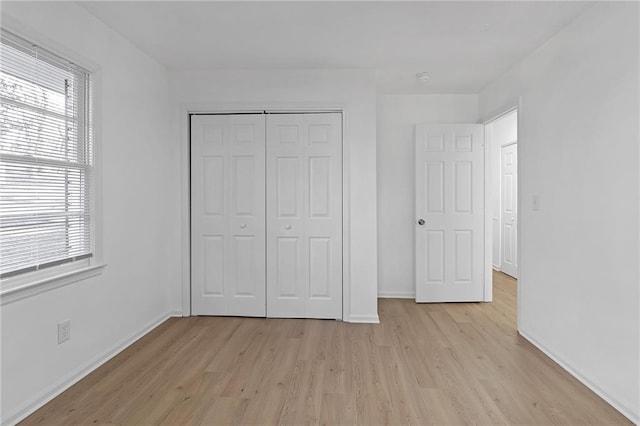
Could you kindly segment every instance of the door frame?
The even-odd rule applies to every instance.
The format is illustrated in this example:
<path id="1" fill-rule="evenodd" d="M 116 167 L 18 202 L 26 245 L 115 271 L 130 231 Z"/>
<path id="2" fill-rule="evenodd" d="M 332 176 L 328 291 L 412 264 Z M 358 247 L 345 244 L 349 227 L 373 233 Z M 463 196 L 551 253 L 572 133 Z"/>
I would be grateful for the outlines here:
<path id="1" fill-rule="evenodd" d="M 180 206 L 181 252 L 181 313 L 183 317 L 191 316 L 191 228 L 190 224 L 191 206 L 190 164 L 191 160 L 190 143 L 190 115 L 195 114 L 227 114 L 268 113 L 309 113 L 338 112 L 342 114 L 342 254 L 342 321 L 350 321 L 351 282 L 350 277 L 350 181 L 350 147 L 348 111 L 350 110 L 348 103 L 327 104 L 323 103 L 277 102 L 271 103 L 188 103 L 180 105 L 180 191 L 181 195 Z"/>
<path id="2" fill-rule="evenodd" d="M 517 327 L 520 331 L 522 321 L 521 302 L 525 291 L 521 272 L 523 263 L 521 229 L 522 198 L 520 173 L 523 142 L 522 121 L 523 114 L 522 96 L 512 102 L 506 103 L 504 107 L 499 109 L 500 112 L 481 122 L 485 127 L 485 145 L 492 143 L 492 138 L 488 136 L 487 125 L 496 120 L 517 110 L 518 175 L 517 188 L 518 197 L 517 202 L 518 220 L 516 225 L 518 262 L 517 263 L 517 296 L 516 301 Z M 485 180 L 484 184 L 485 194 L 485 302 L 492 302 L 493 290 L 493 264 L 492 260 L 493 252 L 493 219 L 491 202 L 494 191 L 491 176 L 495 166 L 500 167 L 500 164 L 496 165 L 492 163 L 491 149 L 485 149 Z"/>

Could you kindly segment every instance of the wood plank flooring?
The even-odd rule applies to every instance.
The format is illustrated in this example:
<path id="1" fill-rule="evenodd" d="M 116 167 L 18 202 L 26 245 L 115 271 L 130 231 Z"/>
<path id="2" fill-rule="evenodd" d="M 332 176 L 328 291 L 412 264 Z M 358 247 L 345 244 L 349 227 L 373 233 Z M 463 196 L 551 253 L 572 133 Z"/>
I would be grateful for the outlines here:
<path id="1" fill-rule="evenodd" d="M 495 273 L 494 303 L 416 304 L 411 300 L 381 299 L 379 305 L 381 324 L 349 324 L 336 321 L 215 317 L 199 317 L 170 319 L 26 419 L 23 425 L 90 424 L 157 424 L 170 425 L 281 424 L 285 425 L 472 424 L 490 425 L 509 424 L 608 424 L 631 424 L 625 418 L 515 332 L 515 281 L 504 274 Z"/>

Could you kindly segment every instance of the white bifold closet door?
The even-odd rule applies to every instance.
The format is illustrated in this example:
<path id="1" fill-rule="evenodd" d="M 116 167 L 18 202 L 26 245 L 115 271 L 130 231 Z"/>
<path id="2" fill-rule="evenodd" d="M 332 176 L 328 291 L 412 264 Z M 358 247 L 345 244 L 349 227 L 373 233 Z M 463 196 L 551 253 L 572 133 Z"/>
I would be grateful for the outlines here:
<path id="1" fill-rule="evenodd" d="M 340 113 L 302 114 L 193 115 L 191 119 L 191 144 L 192 314 L 342 319 L 342 121 Z"/>
<path id="2" fill-rule="evenodd" d="M 246 114 L 242 115 L 195 115 L 191 117 L 191 205 L 192 315 L 216 315 L 265 316 L 265 114 Z"/>
<path id="3" fill-rule="evenodd" d="M 340 113 L 323 113 L 319 114 L 270 114 L 267 119 L 267 317 L 326 318 L 342 319 L 342 125 Z"/>

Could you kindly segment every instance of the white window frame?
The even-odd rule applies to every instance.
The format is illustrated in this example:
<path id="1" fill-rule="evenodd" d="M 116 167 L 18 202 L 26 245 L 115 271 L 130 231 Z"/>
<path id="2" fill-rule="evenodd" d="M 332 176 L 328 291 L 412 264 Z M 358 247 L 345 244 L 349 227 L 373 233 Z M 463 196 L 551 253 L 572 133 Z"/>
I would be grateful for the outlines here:
<path id="1" fill-rule="evenodd" d="M 85 65 L 91 62 L 78 57 L 50 40 L 46 40 L 14 30 L 11 26 L 4 25 L 3 29 L 15 36 L 28 41 L 55 55 L 77 64 L 88 70 L 91 76 L 88 94 L 84 97 L 90 104 L 89 110 L 91 123 L 93 152 L 92 179 L 88 190 L 92 193 L 90 211 L 94 226 L 91 238 L 93 252 L 91 257 L 40 269 L 17 274 L 0 279 L 0 306 L 7 304 L 99 275 L 106 265 L 103 260 L 102 253 L 101 176 L 100 124 L 97 118 L 99 110 L 97 102 L 101 77 L 95 66 Z"/>

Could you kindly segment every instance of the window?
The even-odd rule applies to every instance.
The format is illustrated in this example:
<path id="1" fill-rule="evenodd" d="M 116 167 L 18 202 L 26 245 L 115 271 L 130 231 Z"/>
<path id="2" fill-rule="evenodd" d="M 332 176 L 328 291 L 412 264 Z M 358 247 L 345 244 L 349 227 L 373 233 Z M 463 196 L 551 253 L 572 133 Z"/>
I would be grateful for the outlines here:
<path id="1" fill-rule="evenodd" d="M 0 50 L 0 280 L 55 266 L 75 262 L 80 266 L 88 266 L 94 253 L 94 174 L 91 126 L 90 75 L 88 71 L 2 29 Z"/>

